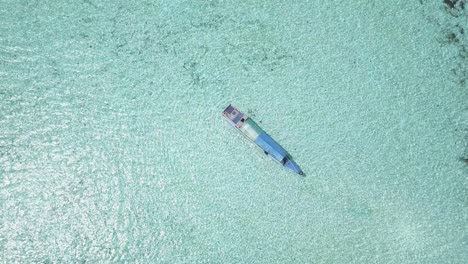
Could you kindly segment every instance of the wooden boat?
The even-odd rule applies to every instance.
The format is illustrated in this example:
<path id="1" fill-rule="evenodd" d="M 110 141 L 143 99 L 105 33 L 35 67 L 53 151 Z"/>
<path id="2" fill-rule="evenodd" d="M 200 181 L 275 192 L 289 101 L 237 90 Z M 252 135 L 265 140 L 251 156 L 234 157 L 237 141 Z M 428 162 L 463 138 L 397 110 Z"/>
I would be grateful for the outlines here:
<path id="1" fill-rule="evenodd" d="M 238 130 L 263 150 L 265 154 L 269 155 L 275 160 L 281 164 L 286 168 L 300 175 L 305 176 L 305 175 L 299 166 L 293 161 L 291 156 L 287 152 L 250 118 L 231 104 L 223 111 L 223 115 L 229 124 Z"/>

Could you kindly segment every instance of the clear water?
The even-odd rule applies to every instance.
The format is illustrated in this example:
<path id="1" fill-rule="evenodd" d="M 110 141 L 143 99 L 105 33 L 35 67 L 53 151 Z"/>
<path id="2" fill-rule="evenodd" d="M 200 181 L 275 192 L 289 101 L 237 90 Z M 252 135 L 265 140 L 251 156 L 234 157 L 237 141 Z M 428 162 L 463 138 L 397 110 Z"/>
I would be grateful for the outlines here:
<path id="1" fill-rule="evenodd" d="M 36 1 L 0 0 L 0 259 L 2 263 L 20 262 L 59 263 L 84 262 L 193 263 L 464 263 L 468 257 L 468 168 L 467 164 L 468 94 L 466 85 L 467 13 L 459 3 L 452 8 L 442 1 L 230 1 Z M 255 149 L 223 121 L 221 112 L 231 102 L 246 112 L 292 154 L 308 176 L 304 179 L 285 170 Z"/>

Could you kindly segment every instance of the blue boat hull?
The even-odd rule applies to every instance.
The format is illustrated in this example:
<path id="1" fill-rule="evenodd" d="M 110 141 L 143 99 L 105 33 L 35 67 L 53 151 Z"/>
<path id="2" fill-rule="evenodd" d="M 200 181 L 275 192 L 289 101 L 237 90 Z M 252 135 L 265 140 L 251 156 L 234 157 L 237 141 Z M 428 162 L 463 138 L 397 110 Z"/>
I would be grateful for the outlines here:
<path id="1" fill-rule="evenodd" d="M 275 140 L 256 124 L 253 120 L 233 106 L 230 105 L 224 110 L 223 115 L 226 119 L 230 125 L 237 129 L 241 132 L 263 150 L 266 154 L 270 155 L 273 159 L 280 163 L 286 168 L 300 175 L 306 176 L 305 175 L 298 165 L 293 161 L 291 157 Z"/>

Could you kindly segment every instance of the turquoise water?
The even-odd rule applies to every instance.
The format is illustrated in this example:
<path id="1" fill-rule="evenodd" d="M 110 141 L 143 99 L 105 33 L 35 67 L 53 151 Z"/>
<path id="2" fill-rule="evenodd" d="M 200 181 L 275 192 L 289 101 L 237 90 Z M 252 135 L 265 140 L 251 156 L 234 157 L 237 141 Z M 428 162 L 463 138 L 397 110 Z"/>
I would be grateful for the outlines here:
<path id="1" fill-rule="evenodd" d="M 460 1 L 452 7 L 442 1 L 369 1 L 172 1 L 18 1 L 0 0 L 0 249 L 0 262 L 45 263 L 106 262 L 172 263 L 463 263 L 468 257 L 468 165 L 463 159 L 468 159 L 467 14 Z M 306 179 L 292 174 L 263 155 L 224 122 L 220 113 L 231 102 L 244 111 L 289 151 L 307 175 Z"/>

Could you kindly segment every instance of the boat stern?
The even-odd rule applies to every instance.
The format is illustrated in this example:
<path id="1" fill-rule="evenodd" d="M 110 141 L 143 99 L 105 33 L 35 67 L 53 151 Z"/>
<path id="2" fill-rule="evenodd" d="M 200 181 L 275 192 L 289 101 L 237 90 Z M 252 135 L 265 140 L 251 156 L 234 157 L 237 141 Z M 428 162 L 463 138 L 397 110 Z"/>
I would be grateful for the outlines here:
<path id="1" fill-rule="evenodd" d="M 241 127 L 244 122 L 248 119 L 248 116 L 243 113 L 237 109 L 237 108 L 230 104 L 223 112 L 223 115 L 226 120 L 233 126 L 237 128 Z"/>

